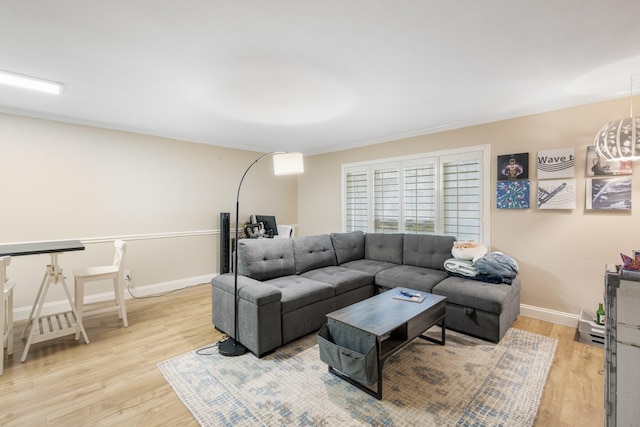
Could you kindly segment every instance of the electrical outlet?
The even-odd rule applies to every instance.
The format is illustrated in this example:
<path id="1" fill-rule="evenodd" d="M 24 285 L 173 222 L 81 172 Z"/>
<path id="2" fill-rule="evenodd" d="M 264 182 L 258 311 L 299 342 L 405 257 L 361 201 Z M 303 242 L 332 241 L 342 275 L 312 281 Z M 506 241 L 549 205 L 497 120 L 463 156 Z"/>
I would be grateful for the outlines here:
<path id="1" fill-rule="evenodd" d="M 132 278 L 132 274 L 130 269 L 126 269 L 124 272 L 124 276 L 125 280 L 131 280 Z"/>

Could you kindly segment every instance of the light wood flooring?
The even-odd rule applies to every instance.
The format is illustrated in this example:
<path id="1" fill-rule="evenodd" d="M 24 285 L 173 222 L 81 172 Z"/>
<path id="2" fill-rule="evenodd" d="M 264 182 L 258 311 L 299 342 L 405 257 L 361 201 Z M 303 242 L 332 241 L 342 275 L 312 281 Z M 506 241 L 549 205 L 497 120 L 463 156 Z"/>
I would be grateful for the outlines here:
<path id="1" fill-rule="evenodd" d="M 106 313 L 85 319 L 85 327 L 92 343 L 87 345 L 73 341 L 73 337 L 64 337 L 48 342 L 32 345 L 26 363 L 19 363 L 24 344 L 20 337 L 24 323 L 18 323 L 13 356 L 5 359 L 4 375 L 0 377 L 0 426 L 198 426 L 156 367 L 158 362 L 194 349 L 209 345 L 223 337 L 211 325 L 210 285 L 203 284 L 154 298 L 127 300 L 129 327 L 123 328 L 115 313 Z M 535 426 L 604 426 L 603 350 L 577 342 L 574 329 L 520 316 L 514 327 L 559 339 L 557 353 L 544 392 Z"/>

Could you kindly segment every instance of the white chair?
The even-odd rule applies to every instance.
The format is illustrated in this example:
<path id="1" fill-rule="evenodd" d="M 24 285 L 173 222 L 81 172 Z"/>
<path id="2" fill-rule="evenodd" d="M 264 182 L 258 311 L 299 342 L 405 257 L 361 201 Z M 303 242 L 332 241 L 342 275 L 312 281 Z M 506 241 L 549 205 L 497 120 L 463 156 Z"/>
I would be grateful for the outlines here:
<path id="1" fill-rule="evenodd" d="M 1 305 L 0 303 L 0 331 L 2 331 L 3 349 L 3 354 L 1 359 L 0 357 L 0 375 L 3 375 L 4 361 L 4 349 L 7 348 L 7 354 L 12 356 L 13 352 L 14 325 L 13 327 L 13 290 L 15 283 L 9 283 L 6 273 L 6 268 L 10 263 L 12 257 L 0 257 L 0 283 L 3 287 L 3 300 Z"/>
<path id="2" fill-rule="evenodd" d="M 293 232 L 294 230 L 292 226 L 288 225 L 277 225 L 278 234 L 273 237 L 282 238 L 289 238 L 293 237 Z"/>
<path id="3" fill-rule="evenodd" d="M 124 326 L 128 326 L 124 294 L 124 264 L 127 244 L 121 240 L 116 240 L 114 244 L 115 248 L 115 255 L 112 265 L 85 268 L 73 270 L 75 290 L 75 304 L 78 317 L 82 320 L 85 316 L 113 310 L 117 310 L 120 319 L 122 319 Z M 86 283 L 102 280 L 112 280 L 115 297 L 115 306 L 97 309 L 85 310 L 84 297 Z"/>

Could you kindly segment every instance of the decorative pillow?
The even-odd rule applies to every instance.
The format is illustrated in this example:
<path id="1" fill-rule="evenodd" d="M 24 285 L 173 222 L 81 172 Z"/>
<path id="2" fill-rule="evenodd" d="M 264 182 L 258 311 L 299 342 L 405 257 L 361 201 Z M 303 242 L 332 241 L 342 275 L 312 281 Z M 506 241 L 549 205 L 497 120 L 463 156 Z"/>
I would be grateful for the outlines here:
<path id="1" fill-rule="evenodd" d="M 356 260 L 363 259 L 365 255 L 365 239 L 364 234 L 361 230 L 345 233 L 331 233 L 330 236 L 336 255 L 337 262 L 338 266 L 347 262 Z"/>
<path id="2" fill-rule="evenodd" d="M 238 273 L 261 281 L 272 279 L 277 277 L 295 274 L 295 265 L 292 245 L 290 239 L 240 239 L 238 245 Z"/>
<path id="3" fill-rule="evenodd" d="M 404 234 L 403 259 L 403 264 L 408 265 L 441 270 L 445 270 L 444 266 L 444 262 L 451 257 L 451 249 L 456 237 L 449 236 L 418 234 Z"/>
<path id="4" fill-rule="evenodd" d="M 488 252 L 486 246 L 472 240 L 467 241 L 455 241 L 451 250 L 453 257 L 458 259 L 465 260 L 473 260 L 480 257 L 484 256 Z"/>
<path id="5" fill-rule="evenodd" d="M 296 275 L 315 269 L 323 267 L 336 265 L 336 257 L 335 252 L 328 234 L 322 235 L 298 237 L 293 237 L 293 251 L 295 262 Z"/>
<path id="6" fill-rule="evenodd" d="M 393 263 L 401 265 L 403 262 L 403 242 L 404 234 L 400 233 L 367 233 L 365 236 L 365 259 Z"/>

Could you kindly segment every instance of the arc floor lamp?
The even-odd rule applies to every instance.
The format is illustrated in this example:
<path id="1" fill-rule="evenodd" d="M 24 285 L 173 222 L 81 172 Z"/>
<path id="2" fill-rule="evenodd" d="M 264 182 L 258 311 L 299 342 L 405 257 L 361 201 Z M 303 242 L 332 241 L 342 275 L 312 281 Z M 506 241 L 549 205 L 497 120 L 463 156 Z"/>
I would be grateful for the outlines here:
<path id="1" fill-rule="evenodd" d="M 286 175 L 299 174 L 304 172 L 303 153 L 293 152 L 274 151 L 260 156 L 250 164 L 243 174 L 238 187 L 236 202 L 235 233 L 235 237 L 236 247 L 234 251 L 233 272 L 234 270 L 234 321 L 233 336 L 219 343 L 218 348 L 219 353 L 224 356 L 237 356 L 248 352 L 247 348 L 238 341 L 238 303 L 239 299 L 238 292 L 238 252 L 237 248 L 239 235 L 239 200 L 242 184 L 249 170 L 257 163 L 264 158 L 273 155 L 274 175 Z"/>

